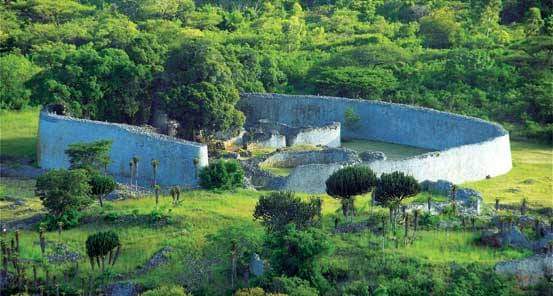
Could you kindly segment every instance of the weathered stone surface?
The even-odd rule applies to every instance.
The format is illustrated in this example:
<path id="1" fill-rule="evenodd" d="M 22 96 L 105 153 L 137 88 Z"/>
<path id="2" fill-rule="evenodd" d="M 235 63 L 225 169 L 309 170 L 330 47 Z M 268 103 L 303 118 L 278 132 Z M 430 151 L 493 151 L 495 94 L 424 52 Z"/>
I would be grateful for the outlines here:
<path id="1" fill-rule="evenodd" d="M 454 185 L 453 183 L 445 180 L 441 180 L 433 181 L 426 180 L 420 183 L 422 192 L 423 191 L 431 192 L 433 193 L 448 196 L 451 194 L 451 189 Z"/>
<path id="2" fill-rule="evenodd" d="M 384 152 L 376 151 L 366 151 L 359 153 L 359 158 L 364 162 L 370 162 L 380 160 L 386 160 L 387 158 Z"/>
<path id="3" fill-rule="evenodd" d="M 418 180 L 446 180 L 456 183 L 485 179 L 487 175 L 492 177 L 506 173 L 512 168 L 509 138 L 507 131 L 497 124 L 474 118 L 423 108 L 382 102 L 371 100 L 358 100 L 342 98 L 298 95 L 258 94 L 242 94 L 239 106 L 246 116 L 247 123 L 254 123 L 262 119 L 279 122 L 294 126 L 319 126 L 328 122 L 338 122 L 342 124 L 341 135 L 345 138 L 375 140 L 437 150 L 423 155 L 395 161 L 374 161 L 369 165 L 377 174 L 401 171 L 413 176 Z M 352 128 L 345 125 L 345 112 L 352 108 L 360 118 L 358 128 Z"/>
<path id="4" fill-rule="evenodd" d="M 167 264 L 169 257 L 170 253 L 173 252 L 173 248 L 168 246 L 166 246 L 161 249 L 154 254 L 142 268 L 137 271 L 137 274 L 142 274 L 146 273 L 155 268 L 156 268 L 161 265 Z"/>
<path id="5" fill-rule="evenodd" d="M 159 185 L 164 186 L 180 185 L 185 186 L 198 186 L 197 171 L 208 164 L 208 157 L 207 146 L 199 143 L 187 141 L 152 132 L 136 126 L 80 119 L 53 114 L 44 109 L 40 114 L 39 122 L 38 163 L 42 168 L 47 169 L 67 168 L 70 163 L 65 151 L 70 144 L 81 142 L 91 142 L 101 140 L 112 140 L 112 148 L 110 153 L 111 163 L 108 168 L 109 173 L 114 175 L 119 182 L 129 183 L 130 172 L 129 167 L 129 161 L 135 156 L 140 159 L 138 166 L 138 180 L 140 185 L 149 187 L 153 179 L 153 171 L 149 164 L 152 159 L 158 160 L 157 178 Z"/>
<path id="6" fill-rule="evenodd" d="M 258 254 L 254 253 L 252 256 L 252 257 L 249 264 L 250 271 L 253 275 L 258 276 L 262 276 L 264 273 L 264 263 L 263 261 Z"/>
<path id="7" fill-rule="evenodd" d="M 553 277 L 553 256 L 536 255 L 529 258 L 498 263 L 495 267 L 495 272 L 502 275 L 509 276 L 513 276 L 521 287 L 526 287 L 538 284 L 539 282 Z"/>
<path id="8" fill-rule="evenodd" d="M 482 234 L 480 239 L 483 244 L 489 246 L 497 248 L 507 247 L 524 248 L 531 248 L 531 244 L 523 233 L 515 227 L 513 227 L 508 230 L 502 232 L 484 231 Z"/>
<path id="9" fill-rule="evenodd" d="M 121 283 L 116 283 L 108 285 L 104 290 L 106 296 L 137 296 L 141 292 L 141 288 L 137 285 L 131 282 L 119 282 Z"/>

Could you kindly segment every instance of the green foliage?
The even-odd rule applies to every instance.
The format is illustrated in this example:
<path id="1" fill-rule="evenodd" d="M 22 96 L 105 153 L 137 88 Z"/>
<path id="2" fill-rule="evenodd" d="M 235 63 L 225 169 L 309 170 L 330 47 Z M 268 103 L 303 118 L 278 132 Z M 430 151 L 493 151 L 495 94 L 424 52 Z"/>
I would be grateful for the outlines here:
<path id="1" fill-rule="evenodd" d="M 188 296 L 192 294 L 187 293 L 185 289 L 183 287 L 179 286 L 161 286 L 151 290 L 147 291 L 141 294 L 141 295 L 146 296 Z"/>
<path id="2" fill-rule="evenodd" d="M 460 31 L 460 25 L 455 21 L 455 17 L 453 11 L 446 9 L 440 9 L 427 16 L 420 19 L 420 31 L 424 38 L 425 46 L 433 48 L 448 48 L 453 46 Z"/>
<path id="3" fill-rule="evenodd" d="M 78 226 L 82 216 L 81 212 L 74 209 L 66 210 L 61 216 L 56 216 L 51 214 L 47 214 L 41 222 L 41 223 L 47 230 L 51 231 L 58 230 L 61 224 L 63 229 L 69 229 Z"/>
<path id="4" fill-rule="evenodd" d="M 350 107 L 345 110 L 344 115 L 345 125 L 347 128 L 354 129 L 358 129 L 359 127 L 360 116 L 357 114 L 353 108 Z"/>
<path id="5" fill-rule="evenodd" d="M 349 166 L 336 171 L 325 181 L 327 194 L 335 198 L 339 198 L 341 200 L 343 213 L 346 218 L 354 211 L 354 197 L 371 191 L 378 181 L 375 174 L 369 167 L 361 165 L 356 165 L 354 166 Z"/>
<path id="6" fill-rule="evenodd" d="M 106 231 L 104 232 L 98 232 L 89 236 L 86 241 L 86 247 L 87 255 L 92 258 L 103 257 L 107 255 L 117 247 L 120 246 L 119 236 L 113 231 Z"/>
<path id="7" fill-rule="evenodd" d="M 103 206 L 103 197 L 111 192 L 115 189 L 117 184 L 115 180 L 112 176 L 100 174 L 101 173 L 94 173 L 90 178 L 91 193 L 98 197 L 101 206 Z"/>
<path id="8" fill-rule="evenodd" d="M 38 67 L 36 66 L 25 57 L 19 54 L 9 54 L 4 56 L 0 56 L 0 109 L 20 110 L 21 109 L 29 104 L 31 92 L 25 86 L 25 84 L 32 76 L 38 72 Z"/>
<path id="9" fill-rule="evenodd" d="M 271 290 L 278 293 L 282 293 L 286 295 L 295 296 L 316 296 L 320 294 L 315 288 L 310 285 L 309 281 L 296 277 L 291 277 L 281 276 L 279 277 L 274 277 L 270 285 Z"/>
<path id="10" fill-rule="evenodd" d="M 244 173 L 242 168 L 238 162 L 234 160 L 218 160 L 211 163 L 206 167 L 201 170 L 199 175 L 200 181 L 200 186 L 207 189 L 223 189 L 228 190 L 243 187 L 243 183 Z"/>
<path id="11" fill-rule="evenodd" d="M 308 279 L 315 283 L 320 284 L 325 281 L 320 272 L 319 259 L 332 250 L 333 246 L 326 233 L 319 229 L 315 228 L 308 228 L 305 230 L 297 230 L 295 224 L 288 224 L 284 231 L 271 233 L 267 234 L 266 244 L 270 251 L 270 259 L 273 270 L 278 274 L 289 276 L 298 276 L 304 279 Z"/>
<path id="12" fill-rule="evenodd" d="M 71 169 L 84 169 L 90 172 L 96 172 L 106 168 L 109 164 L 111 162 L 109 154 L 111 149 L 112 141 L 102 140 L 89 143 L 78 143 L 70 144 L 68 149 L 64 150 L 69 158 L 70 166 Z"/>
<path id="13" fill-rule="evenodd" d="M 287 224 L 293 223 L 299 231 L 313 226 L 316 226 L 320 223 L 321 215 L 322 202 L 320 198 L 312 198 L 306 202 L 302 201 L 299 197 L 295 197 L 294 192 L 272 192 L 267 195 L 263 195 L 260 197 L 253 214 L 254 219 L 261 220 L 263 224 L 269 232 L 280 231 L 284 230 Z"/>
<path id="14" fill-rule="evenodd" d="M 396 208 L 400 205 L 401 201 L 417 194 L 420 192 L 420 184 L 411 176 L 406 175 L 402 172 L 394 172 L 389 174 L 382 174 L 377 183 L 375 190 L 375 200 L 385 206 L 391 208 Z"/>
<path id="15" fill-rule="evenodd" d="M 372 188 L 376 185 L 377 181 L 376 175 L 369 167 L 360 165 L 349 166 L 336 171 L 326 180 L 326 191 L 330 196 L 344 198 L 350 198 L 353 196 L 364 194 L 371 191 Z"/>
<path id="16" fill-rule="evenodd" d="M 72 210 L 81 210 L 88 206 L 92 201 L 90 197 L 90 192 L 89 177 L 87 171 L 83 170 L 68 170 L 60 169 L 58 170 L 52 170 L 38 177 L 36 183 L 36 192 L 43 204 L 53 216 L 60 218 L 65 213 Z"/>

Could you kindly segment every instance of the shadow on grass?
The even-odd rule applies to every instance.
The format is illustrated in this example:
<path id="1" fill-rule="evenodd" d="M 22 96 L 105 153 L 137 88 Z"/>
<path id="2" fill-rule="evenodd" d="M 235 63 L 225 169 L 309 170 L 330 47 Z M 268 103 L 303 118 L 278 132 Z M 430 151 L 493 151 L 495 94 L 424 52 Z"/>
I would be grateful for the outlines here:
<path id="1" fill-rule="evenodd" d="M 19 138 L 14 138 L 2 139 L 0 143 L 0 159 L 16 160 L 22 158 L 27 159 L 34 161 L 36 160 L 36 147 L 37 141 L 36 137 L 23 137 Z"/>

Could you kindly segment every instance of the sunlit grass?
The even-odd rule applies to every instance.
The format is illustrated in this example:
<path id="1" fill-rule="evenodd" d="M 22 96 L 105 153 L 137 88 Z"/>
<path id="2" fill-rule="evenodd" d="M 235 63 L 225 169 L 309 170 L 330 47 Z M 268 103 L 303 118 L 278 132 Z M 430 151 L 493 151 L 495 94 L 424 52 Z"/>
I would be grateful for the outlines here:
<path id="1" fill-rule="evenodd" d="M 494 203 L 496 198 L 499 198 L 501 203 L 520 203 L 523 198 L 527 198 L 531 206 L 542 206 L 553 207 L 553 146 L 543 145 L 525 142 L 512 141 L 511 144 L 513 163 L 513 169 L 508 173 L 504 175 L 485 180 L 463 184 L 463 186 L 473 188 L 481 192 L 486 202 L 490 203 Z"/>
<path id="2" fill-rule="evenodd" d="M 35 159 L 36 155 L 36 140 L 38 128 L 38 120 L 39 108 L 30 108 L 22 111 L 0 111 L 0 155 L 3 157 L 24 157 L 32 159 Z"/>

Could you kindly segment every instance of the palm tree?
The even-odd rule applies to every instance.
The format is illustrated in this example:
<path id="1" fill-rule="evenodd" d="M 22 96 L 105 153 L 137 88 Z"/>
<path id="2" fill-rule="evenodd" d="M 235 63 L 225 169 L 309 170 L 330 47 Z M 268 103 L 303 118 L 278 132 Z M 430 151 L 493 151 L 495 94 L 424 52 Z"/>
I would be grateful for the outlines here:
<path id="1" fill-rule="evenodd" d="M 156 208 L 157 208 L 159 201 L 160 186 L 159 185 L 155 185 L 154 187 L 155 195 Z"/>
<path id="2" fill-rule="evenodd" d="M 130 183 L 131 189 L 132 191 L 133 181 L 133 177 L 134 167 L 132 159 L 129 163 L 130 175 Z"/>
<path id="3" fill-rule="evenodd" d="M 159 165 L 159 161 L 155 159 L 152 159 L 151 163 L 153 171 L 153 183 L 154 189 L 157 185 L 157 169 Z"/>

